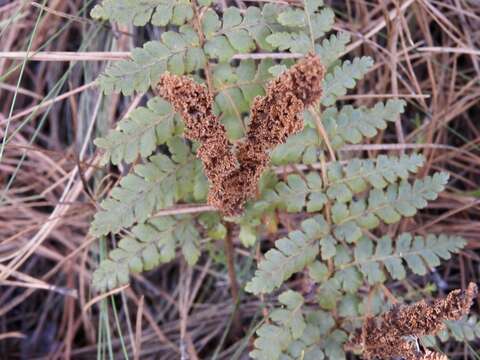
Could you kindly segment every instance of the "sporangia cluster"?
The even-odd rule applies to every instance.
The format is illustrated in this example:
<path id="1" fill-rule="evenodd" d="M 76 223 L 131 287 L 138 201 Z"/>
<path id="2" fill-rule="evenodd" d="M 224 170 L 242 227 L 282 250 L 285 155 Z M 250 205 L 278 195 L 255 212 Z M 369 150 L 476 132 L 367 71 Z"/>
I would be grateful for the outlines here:
<path id="1" fill-rule="evenodd" d="M 417 342 L 419 337 L 427 335 L 435 335 L 445 327 L 444 320 L 458 320 L 469 312 L 473 302 L 477 295 L 477 285 L 471 282 L 465 291 L 455 290 L 449 293 L 445 298 L 437 299 L 429 304 L 425 299 L 411 305 L 405 305 L 397 306 L 381 316 L 367 318 L 361 332 L 352 340 L 352 346 L 362 347 L 364 359 L 389 359 L 402 358 L 406 360 L 420 360 L 445 359 L 444 355 L 427 350 L 422 352 Z"/>
<path id="2" fill-rule="evenodd" d="M 255 98 L 251 108 L 251 121 L 245 138 L 235 146 L 228 140 L 225 128 L 213 112 L 213 97 L 206 87 L 195 82 L 188 77 L 165 74 L 161 77 L 157 87 L 158 94 L 171 103 L 176 111 L 182 115 L 185 123 L 185 138 L 201 142 L 197 155 L 203 162 L 206 174 L 211 184 L 208 197 L 208 203 L 219 209 L 226 215 L 238 215 L 242 213 L 245 202 L 255 196 L 259 179 L 269 163 L 271 150 L 276 146 L 285 142 L 287 138 L 303 129 L 303 110 L 318 101 L 322 94 L 322 86 L 325 70 L 318 56 L 308 55 L 267 85 L 266 96 Z"/>

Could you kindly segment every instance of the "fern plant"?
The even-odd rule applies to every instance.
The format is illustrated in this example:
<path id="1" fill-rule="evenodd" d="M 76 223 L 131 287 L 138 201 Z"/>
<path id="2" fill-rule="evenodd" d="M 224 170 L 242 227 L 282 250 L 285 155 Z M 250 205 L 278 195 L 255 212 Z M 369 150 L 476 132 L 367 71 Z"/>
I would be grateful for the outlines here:
<path id="1" fill-rule="evenodd" d="M 335 14 L 319 0 L 305 0 L 303 7 L 270 2 L 258 7 L 217 9 L 209 0 L 188 1 L 180 0 L 104 0 L 90 13 L 96 19 L 140 26 L 150 25 L 162 28 L 161 37 L 133 50 L 130 59 L 111 63 L 97 81 L 105 93 L 119 92 L 128 95 L 155 87 L 163 73 L 190 75 L 198 82 L 206 84 L 213 95 L 215 113 L 224 125 L 231 141 L 241 139 L 248 128 L 248 113 L 256 97 L 264 95 L 267 82 L 285 71 L 300 57 L 309 52 L 318 55 L 326 69 L 322 96 L 318 104 L 303 111 L 304 129 L 271 151 L 271 169 L 263 174 L 256 199 L 250 201 L 242 215 L 226 218 L 213 213 L 164 216 L 160 211 L 178 204 L 205 204 L 209 185 L 201 162 L 195 155 L 199 144 L 185 139 L 182 119 L 168 102 L 156 96 L 121 120 L 109 133 L 96 139 L 95 143 L 103 152 L 103 164 L 124 165 L 130 169 L 100 204 L 89 231 L 96 236 L 114 235 L 118 242 L 94 273 L 93 284 L 99 290 L 112 289 L 129 281 L 129 274 L 150 270 L 162 263 L 172 260 L 178 248 L 189 264 L 195 264 L 201 253 L 200 240 L 219 240 L 228 238 L 226 222 L 239 227 L 241 244 L 248 247 L 258 243 L 267 217 L 278 225 L 280 212 L 302 214 L 303 222 L 266 252 L 245 287 L 246 292 L 256 295 L 278 294 L 276 301 L 269 302 L 268 316 L 257 330 L 251 357 L 255 359 L 345 359 L 346 341 L 362 324 L 362 317 L 380 313 L 388 307 L 389 292 L 383 284 L 391 280 L 405 280 L 409 273 L 424 275 L 465 246 L 464 238 L 439 234 L 422 236 L 406 232 L 396 234 L 385 226 L 413 216 L 445 189 L 449 176 L 442 172 L 415 178 L 425 159 L 419 154 L 392 156 L 381 155 L 373 159 L 347 158 L 339 151 L 346 144 L 357 144 L 376 135 L 399 117 L 406 104 L 396 99 L 378 103 L 372 107 L 337 106 L 337 101 L 371 69 L 373 62 L 369 56 L 340 61 L 351 38 L 345 33 L 331 33 Z M 279 165 L 301 165 L 301 170 L 283 177 Z M 288 280 L 294 277 L 302 280 L 303 287 L 289 288 Z M 477 325 L 465 337 L 479 334 Z"/>

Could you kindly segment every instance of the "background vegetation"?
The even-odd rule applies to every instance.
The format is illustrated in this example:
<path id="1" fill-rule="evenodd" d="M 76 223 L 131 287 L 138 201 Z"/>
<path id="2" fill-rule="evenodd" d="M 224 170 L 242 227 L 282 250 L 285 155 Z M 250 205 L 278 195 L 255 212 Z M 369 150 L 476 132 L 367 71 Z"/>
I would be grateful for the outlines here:
<path id="1" fill-rule="evenodd" d="M 208 244 L 207 252 L 192 269 L 180 256 L 156 270 L 134 278 L 131 286 L 115 292 L 115 296 L 99 295 L 90 288 L 92 273 L 96 267 L 99 242 L 87 233 L 98 201 L 117 179 L 115 173 L 105 177 L 97 171 L 98 152 L 92 141 L 98 134 L 104 134 L 121 118 L 146 101 L 146 94 L 102 96 L 95 81 L 109 61 L 127 57 L 132 48 L 161 35 L 156 27 L 112 26 L 91 20 L 89 13 L 94 1 L 22 1 L 0 2 L 0 132 L 2 139 L 0 147 L 0 331 L 0 359 L 123 358 L 126 352 L 133 358 L 174 359 L 183 353 L 190 358 L 243 359 L 250 348 L 255 325 L 263 315 L 258 297 L 241 293 L 241 314 L 246 336 L 228 336 L 237 319 L 231 317 L 233 307 L 222 244 Z M 337 17 L 335 29 L 348 31 L 352 38 L 349 57 L 370 55 L 375 62 L 355 91 L 340 98 L 345 104 L 372 106 L 376 101 L 400 97 L 408 103 L 401 122 L 378 135 L 368 144 L 346 146 L 344 150 L 356 155 L 398 154 L 405 149 L 418 149 L 427 161 L 420 175 L 442 170 L 451 174 L 447 190 L 414 219 L 396 225 L 401 229 L 413 226 L 418 233 L 432 232 L 464 237 L 468 242 L 464 251 L 427 277 L 411 277 L 401 285 L 408 287 L 410 300 L 444 293 L 453 288 L 464 288 L 469 281 L 478 281 L 479 269 L 480 151 L 479 101 L 480 85 L 480 5 L 474 0 L 390 0 L 380 1 L 345 0 L 325 2 L 334 9 Z M 238 233 L 233 233 L 237 277 L 241 287 L 252 277 L 255 267 L 251 254 L 241 246 Z M 442 348 L 453 358 L 470 358 L 476 355 L 478 328 L 467 328 L 462 336 L 473 341 L 447 344 Z M 261 240 L 264 249 L 302 220 L 302 216 L 281 214 L 279 223 L 266 223 L 267 235 Z M 219 11 L 230 4 L 242 8 L 256 1 L 217 1 Z M 186 211 L 184 206 L 168 210 L 170 215 L 179 215 Z M 40 51 L 27 61 L 25 51 Z M 106 244 L 100 243 L 100 252 L 106 252 Z"/>

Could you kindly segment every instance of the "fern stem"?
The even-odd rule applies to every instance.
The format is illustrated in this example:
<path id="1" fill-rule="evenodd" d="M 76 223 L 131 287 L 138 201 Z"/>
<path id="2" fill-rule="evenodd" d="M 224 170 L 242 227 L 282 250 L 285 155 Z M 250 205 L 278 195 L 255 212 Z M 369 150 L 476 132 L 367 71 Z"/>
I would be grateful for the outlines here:
<path id="1" fill-rule="evenodd" d="M 324 189 L 328 188 L 329 183 L 327 173 L 327 164 L 325 158 L 325 156 L 323 150 L 320 154 L 321 169 L 321 173 L 323 184 Z M 331 216 L 331 204 L 330 200 L 327 199 L 327 201 L 324 207 L 324 211 L 325 217 L 326 220 L 329 225 L 332 223 Z M 327 260 L 328 271 L 329 275 L 334 273 L 334 266 L 333 259 L 331 258 Z"/>
<path id="2" fill-rule="evenodd" d="M 234 248 L 232 236 L 233 230 L 233 223 L 224 223 L 227 230 L 227 234 L 225 238 L 225 249 L 227 269 L 229 278 L 230 286 L 230 290 L 234 306 L 234 311 L 232 323 L 232 335 L 236 337 L 241 334 L 241 321 L 239 307 L 239 288 L 235 269 L 234 254 Z"/>
<path id="3" fill-rule="evenodd" d="M 311 19 L 311 15 L 309 11 L 308 10 L 308 6 L 305 0 L 304 3 L 304 9 L 309 30 L 309 35 L 311 43 L 311 52 L 315 53 L 315 40 L 313 34 L 313 29 Z"/>
<path id="4" fill-rule="evenodd" d="M 380 283 L 380 288 L 388 299 L 392 302 L 391 303 L 395 305 L 399 303 L 399 302 L 395 296 L 385 285 L 381 284 Z"/>
<path id="5" fill-rule="evenodd" d="M 199 205 L 195 203 L 191 203 L 185 205 L 168 208 L 160 210 L 153 214 L 154 218 L 158 217 L 176 215 L 188 214 L 208 212 L 217 212 L 218 210 L 214 207 L 210 205 Z"/>
<path id="6" fill-rule="evenodd" d="M 326 145 L 331 159 L 332 161 L 336 161 L 336 158 L 335 153 L 328 137 L 326 129 L 324 127 L 319 114 L 317 113 L 313 107 L 312 106 L 309 110 L 310 113 L 314 116 L 316 125 L 317 131 L 320 137 L 321 138 L 322 138 Z"/>
<path id="7" fill-rule="evenodd" d="M 203 48 L 205 44 L 205 36 L 202 29 L 201 20 L 201 16 L 204 15 L 199 12 L 198 5 L 198 1 L 192 1 L 192 8 L 194 12 L 193 23 L 194 28 L 198 35 L 200 43 L 200 47 Z M 205 64 L 204 70 L 207 86 L 210 92 L 210 93 L 214 93 L 214 89 L 212 79 L 212 75 L 210 65 L 207 60 Z"/>

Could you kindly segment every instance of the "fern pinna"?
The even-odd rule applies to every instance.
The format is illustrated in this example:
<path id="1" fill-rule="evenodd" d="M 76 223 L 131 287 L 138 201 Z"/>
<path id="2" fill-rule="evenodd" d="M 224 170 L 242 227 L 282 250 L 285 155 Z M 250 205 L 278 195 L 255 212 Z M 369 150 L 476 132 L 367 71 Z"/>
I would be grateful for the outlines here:
<path id="1" fill-rule="evenodd" d="M 132 51 L 130 59 L 111 63 L 97 81 L 105 93 L 119 92 L 128 95 L 154 90 L 166 97 L 154 96 L 145 105 L 132 111 L 105 136 L 97 138 L 95 143 L 103 152 L 103 164 L 121 165 L 130 169 L 101 203 L 91 226 L 91 233 L 99 238 L 109 234 L 117 240 L 117 247 L 102 259 L 92 281 L 98 290 L 112 289 L 129 281 L 129 274 L 149 270 L 174 258 L 178 248 L 189 264 L 194 264 L 201 255 L 200 243 L 232 236 L 226 230 L 238 226 L 240 242 L 247 248 L 257 244 L 266 228 L 282 226 L 279 214 L 299 213 L 304 220 L 266 252 L 245 287 L 246 292 L 258 295 L 277 294 L 277 301 L 268 296 L 268 316 L 258 328 L 250 356 L 255 359 L 343 359 L 348 348 L 347 341 L 363 324 L 363 318 L 384 312 L 392 295 L 384 284 L 391 280 L 406 280 L 410 274 L 425 275 L 465 245 L 465 239 L 453 236 L 400 233 L 386 226 L 412 217 L 445 189 L 449 175 L 442 172 L 420 177 L 416 175 L 424 164 L 423 156 L 415 153 L 400 156 L 382 155 L 372 159 L 353 158 L 340 150 L 347 144 L 357 144 L 376 135 L 399 117 L 406 104 L 396 99 L 380 102 L 371 107 L 337 106 L 337 101 L 367 73 L 374 63 L 368 56 L 341 61 L 351 37 L 345 33 L 331 33 L 335 14 L 319 0 L 305 0 L 303 4 L 268 3 L 243 9 L 214 7 L 210 0 L 187 1 L 181 0 L 104 0 L 91 11 L 94 18 L 125 24 L 161 27 L 161 36 Z M 321 61 L 321 82 L 316 97 L 311 94 L 315 86 L 306 87 L 296 99 L 284 97 L 295 92 L 292 88 L 281 90 L 292 74 L 292 66 L 307 55 Z M 161 213 L 177 204 L 203 204 L 214 186 L 221 188 L 209 201 L 219 207 L 225 206 L 225 196 L 233 196 L 230 210 L 219 213 Z M 231 176 L 222 178 L 215 166 L 224 165 L 230 160 Z M 181 86 L 191 89 L 190 93 L 172 91 L 168 86 Z M 217 156 L 222 148 L 223 160 L 215 164 L 211 156 Z M 238 178 L 249 179 L 247 185 L 239 183 Z M 458 327 L 459 322 L 451 322 L 451 328 Z M 244 209 L 242 204 L 253 196 Z"/>

